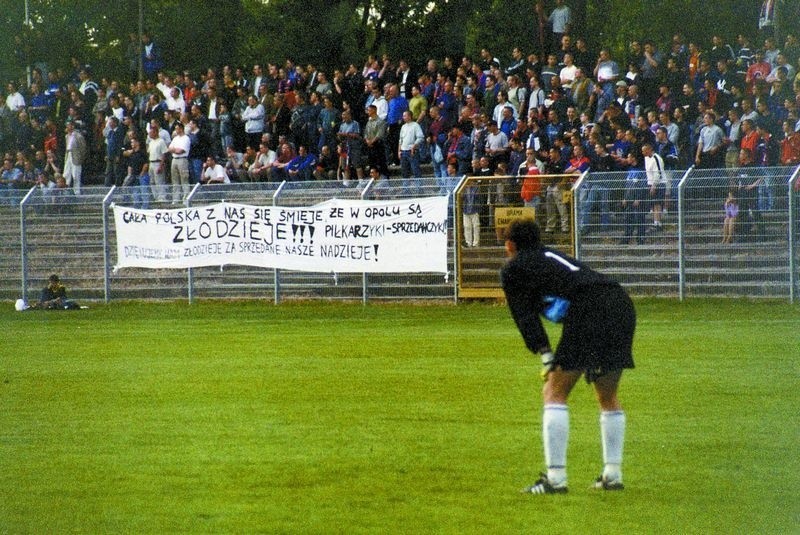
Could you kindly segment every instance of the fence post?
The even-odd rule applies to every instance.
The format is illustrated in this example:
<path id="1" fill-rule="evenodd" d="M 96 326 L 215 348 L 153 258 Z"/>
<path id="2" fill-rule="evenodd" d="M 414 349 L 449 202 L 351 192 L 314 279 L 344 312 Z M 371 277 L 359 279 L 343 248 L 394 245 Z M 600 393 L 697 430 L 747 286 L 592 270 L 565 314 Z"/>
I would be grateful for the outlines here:
<path id="1" fill-rule="evenodd" d="M 677 199 L 678 213 L 678 250 L 679 272 L 679 300 L 682 302 L 685 298 L 685 237 L 684 233 L 685 223 L 685 190 L 686 184 L 690 175 L 694 169 L 694 164 L 685 172 L 678 185 Z"/>
<path id="2" fill-rule="evenodd" d="M 274 292 L 274 304 L 276 305 L 280 304 L 280 270 L 277 268 L 273 268 Z M 278 206 L 277 202 L 280 195 L 287 182 L 284 180 L 276 190 L 272 197 L 272 206 Z"/>
<path id="3" fill-rule="evenodd" d="M 574 250 L 573 252 L 576 259 L 581 260 L 580 235 L 580 211 L 579 207 L 580 199 L 580 189 L 587 178 L 589 174 L 588 170 L 582 173 L 571 189 L 572 195 L 572 217 L 573 215 L 572 227 Z"/>
<path id="4" fill-rule="evenodd" d="M 362 305 L 366 305 L 368 298 L 368 275 L 365 271 L 362 274 Z M 370 179 L 360 194 L 360 200 L 365 200 L 368 193 L 371 189 L 375 179 L 370 177 Z"/>
<path id="5" fill-rule="evenodd" d="M 110 188 L 107 194 L 103 199 L 102 204 L 103 238 L 104 264 L 104 301 L 107 305 L 110 300 L 110 280 L 111 262 L 110 255 L 108 210 L 112 199 L 116 189 L 116 184 Z"/>
<path id="6" fill-rule="evenodd" d="M 188 299 L 189 305 L 193 304 L 194 300 L 194 281 L 193 270 L 190 266 L 187 270 L 187 282 L 188 287 L 187 289 Z M 202 187 L 202 183 L 198 182 L 194 186 L 185 200 L 185 205 L 188 209 L 191 205 L 192 200 L 197 191 Z"/>
<path id="7" fill-rule="evenodd" d="M 25 213 L 25 208 L 28 201 L 35 191 L 37 187 L 33 187 L 20 202 L 20 233 L 21 255 L 21 275 L 22 293 L 21 298 L 27 303 L 28 262 L 27 247 L 27 241 L 26 237 L 27 231 Z"/>
<path id="8" fill-rule="evenodd" d="M 789 300 L 792 305 L 795 299 L 795 289 L 797 285 L 797 281 L 795 255 L 795 246 L 797 239 L 795 235 L 795 225 L 798 218 L 797 213 L 797 196 L 794 190 L 795 184 L 800 184 L 800 166 L 798 166 L 791 175 L 788 181 L 788 242 L 789 264 Z"/>
<path id="9" fill-rule="evenodd" d="M 462 175 L 458 182 L 449 194 L 452 198 L 453 229 L 452 234 L 453 249 L 454 253 L 453 260 L 453 295 L 454 303 L 457 305 L 458 301 L 459 259 L 460 244 L 459 231 L 460 230 L 459 223 L 457 200 L 456 193 L 462 189 L 468 175 Z"/>

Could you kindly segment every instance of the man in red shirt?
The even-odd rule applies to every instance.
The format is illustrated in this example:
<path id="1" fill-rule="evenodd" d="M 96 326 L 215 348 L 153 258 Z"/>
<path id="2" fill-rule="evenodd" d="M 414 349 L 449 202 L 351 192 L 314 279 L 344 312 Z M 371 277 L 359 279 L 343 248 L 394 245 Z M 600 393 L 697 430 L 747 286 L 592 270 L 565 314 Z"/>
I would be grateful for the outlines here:
<path id="1" fill-rule="evenodd" d="M 755 61 L 748 69 L 745 77 L 747 93 L 753 95 L 754 93 L 753 89 L 758 80 L 765 80 L 772 70 L 771 64 L 764 59 L 763 50 L 755 50 Z"/>
<path id="2" fill-rule="evenodd" d="M 794 131 L 792 122 L 786 119 L 783 124 L 784 139 L 781 140 L 780 145 L 781 146 L 780 161 L 782 165 L 796 165 L 800 163 L 800 131 Z"/>

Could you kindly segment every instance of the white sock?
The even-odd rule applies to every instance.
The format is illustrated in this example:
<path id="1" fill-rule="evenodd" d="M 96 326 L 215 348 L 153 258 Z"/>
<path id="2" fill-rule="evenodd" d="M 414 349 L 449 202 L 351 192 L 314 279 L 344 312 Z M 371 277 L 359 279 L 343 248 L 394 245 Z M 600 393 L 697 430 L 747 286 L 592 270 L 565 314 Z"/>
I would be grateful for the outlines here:
<path id="1" fill-rule="evenodd" d="M 557 404 L 545 404 L 543 412 L 543 439 L 545 460 L 547 467 L 548 481 L 555 486 L 561 486 L 567 484 L 566 461 L 566 455 L 569 433 L 569 414 L 567 405 Z"/>
<path id="2" fill-rule="evenodd" d="M 622 481 L 622 474 L 621 469 L 623 454 L 624 437 L 626 424 L 625 413 L 621 410 L 617 411 L 605 411 L 601 412 L 600 423 L 604 465 L 603 478 L 608 481 Z"/>

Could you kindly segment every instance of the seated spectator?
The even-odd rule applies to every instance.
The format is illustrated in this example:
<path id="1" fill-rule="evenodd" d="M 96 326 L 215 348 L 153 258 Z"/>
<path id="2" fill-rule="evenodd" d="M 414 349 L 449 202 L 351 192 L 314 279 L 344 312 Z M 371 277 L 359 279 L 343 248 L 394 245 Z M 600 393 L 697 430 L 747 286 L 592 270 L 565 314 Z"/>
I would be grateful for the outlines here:
<path id="1" fill-rule="evenodd" d="M 271 150 L 267 144 L 262 142 L 259 146 L 259 151 L 254 162 L 249 168 L 247 174 L 250 180 L 254 182 L 270 179 L 270 174 L 273 164 L 277 157 L 275 151 Z"/>
<path id="2" fill-rule="evenodd" d="M 244 166 L 245 160 L 245 155 L 242 153 L 236 152 L 233 146 L 230 145 L 226 147 L 226 152 L 227 160 L 225 166 L 225 172 L 231 182 L 241 182 L 247 175 L 247 170 Z"/>
<path id="3" fill-rule="evenodd" d="M 67 299 L 66 288 L 60 281 L 59 276 L 54 274 L 49 277 L 48 285 L 42 290 L 39 301 L 30 308 L 48 310 L 71 309 L 78 309 L 81 307 L 74 301 Z"/>
<path id="4" fill-rule="evenodd" d="M 300 145 L 298 149 L 298 154 L 289 163 L 286 167 L 289 179 L 293 181 L 303 181 L 310 180 L 317 161 L 316 157 L 313 153 L 309 153 L 307 149 L 304 145 Z"/>
<path id="5" fill-rule="evenodd" d="M 314 179 L 319 180 L 336 180 L 336 172 L 338 164 L 338 159 L 334 154 L 329 145 L 324 145 L 321 150 L 313 174 Z"/>
<path id="6" fill-rule="evenodd" d="M 289 178 L 287 167 L 294 158 L 295 154 L 291 147 L 288 143 L 283 143 L 280 147 L 280 152 L 272 164 L 271 177 L 273 181 L 281 181 L 288 180 Z"/>
<path id="7" fill-rule="evenodd" d="M 213 155 L 209 155 L 204 163 L 201 178 L 202 183 L 207 185 L 220 184 L 230 184 L 230 180 L 223 167 L 216 161 L 216 157 Z"/>

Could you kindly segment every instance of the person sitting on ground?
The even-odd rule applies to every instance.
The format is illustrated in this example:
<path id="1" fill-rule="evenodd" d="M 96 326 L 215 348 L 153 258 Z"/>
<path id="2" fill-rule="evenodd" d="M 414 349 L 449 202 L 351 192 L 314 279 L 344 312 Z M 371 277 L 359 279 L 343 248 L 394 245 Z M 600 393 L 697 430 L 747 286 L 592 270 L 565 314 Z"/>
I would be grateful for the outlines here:
<path id="1" fill-rule="evenodd" d="M 50 310 L 67 309 L 75 309 L 80 308 L 74 301 L 67 299 L 66 290 L 65 286 L 61 283 L 58 275 L 54 274 L 49 277 L 48 285 L 42 290 L 39 302 L 32 306 L 31 308 Z"/>

